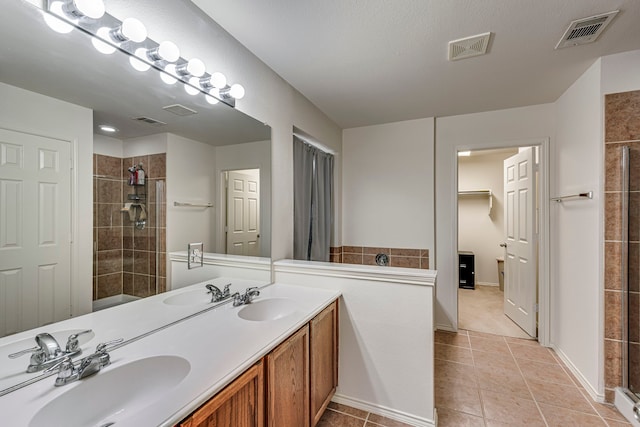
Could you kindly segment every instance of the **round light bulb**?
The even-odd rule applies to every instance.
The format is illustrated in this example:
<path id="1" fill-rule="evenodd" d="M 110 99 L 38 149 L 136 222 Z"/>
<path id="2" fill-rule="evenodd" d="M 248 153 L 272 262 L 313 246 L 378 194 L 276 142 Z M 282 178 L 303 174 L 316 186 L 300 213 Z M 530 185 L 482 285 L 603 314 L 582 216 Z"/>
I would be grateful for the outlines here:
<path id="1" fill-rule="evenodd" d="M 108 40 L 110 39 L 109 35 L 110 29 L 106 27 L 103 27 L 98 29 L 96 33 L 98 37 L 93 36 L 91 40 L 95 49 L 104 54 L 111 54 L 115 52 L 116 48 L 102 40 Z"/>
<path id="2" fill-rule="evenodd" d="M 74 27 L 63 20 L 64 14 L 63 9 L 63 5 L 62 1 L 58 1 L 52 3 L 49 8 L 50 14 L 44 14 L 44 19 L 46 24 L 54 31 L 58 33 L 64 34 L 68 33 L 72 31 Z"/>
<path id="3" fill-rule="evenodd" d="M 174 77 L 176 72 L 175 69 L 175 65 L 171 64 L 169 64 L 163 69 L 167 72 L 160 72 L 160 76 L 163 82 L 169 85 L 174 85 L 177 81 L 178 80 Z"/>
<path id="4" fill-rule="evenodd" d="M 239 84 L 236 84 L 232 85 L 229 91 L 229 95 L 235 99 L 242 99 L 245 95 L 245 90 L 243 86 Z"/>
<path id="5" fill-rule="evenodd" d="M 104 15 L 106 11 L 105 6 L 102 0 L 71 0 L 65 7 L 65 11 L 72 16 L 77 18 L 86 17 L 93 19 L 100 19 Z"/>
<path id="6" fill-rule="evenodd" d="M 166 61 L 172 63 L 177 61 L 180 56 L 180 52 L 178 47 L 173 42 L 169 41 L 163 41 L 159 46 L 158 51 L 159 55 Z"/>
<path id="7" fill-rule="evenodd" d="M 210 81 L 211 85 L 212 85 L 216 88 L 220 89 L 225 87 L 227 83 L 227 80 L 223 73 L 218 72 L 214 72 L 211 76 Z"/>
<path id="8" fill-rule="evenodd" d="M 142 48 L 138 48 L 135 52 L 135 56 L 131 56 L 129 59 L 131 65 L 136 71 L 144 72 L 150 69 L 150 65 L 143 60 L 146 56 L 146 50 Z"/>
<path id="9" fill-rule="evenodd" d="M 206 69 L 205 65 L 200 59 L 196 58 L 193 58 L 188 61 L 187 67 L 186 69 L 189 74 L 195 77 L 200 77 L 205 74 Z"/>
<path id="10" fill-rule="evenodd" d="M 199 93 L 200 91 L 191 85 L 199 85 L 199 79 L 195 77 L 191 77 L 193 78 L 189 79 L 189 84 L 184 85 L 186 93 L 190 95 L 195 95 Z"/>
<path id="11" fill-rule="evenodd" d="M 136 43 L 140 43 L 146 40 L 147 36 L 147 32 L 146 28 L 142 22 L 135 18 L 126 18 L 122 23 L 119 29 L 119 32 L 124 39 L 125 40 L 129 40 Z"/>
<path id="12" fill-rule="evenodd" d="M 205 98 L 208 103 L 212 105 L 218 104 L 219 101 L 217 99 L 210 95 L 205 95 Z"/>

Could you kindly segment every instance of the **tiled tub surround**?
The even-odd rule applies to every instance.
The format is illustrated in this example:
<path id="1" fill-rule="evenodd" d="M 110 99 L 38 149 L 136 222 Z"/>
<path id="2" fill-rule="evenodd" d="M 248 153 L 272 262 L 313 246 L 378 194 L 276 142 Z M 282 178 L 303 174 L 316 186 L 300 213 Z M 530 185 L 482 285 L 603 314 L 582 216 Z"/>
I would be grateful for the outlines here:
<path id="1" fill-rule="evenodd" d="M 381 253 L 386 254 L 389 258 L 389 266 L 396 267 L 429 269 L 429 249 L 390 248 L 374 247 L 352 246 L 342 246 L 340 247 L 330 247 L 330 261 L 337 263 L 369 265 L 376 265 L 376 255 Z"/>
<path id="2" fill-rule="evenodd" d="M 156 200 L 156 182 L 160 180 L 166 182 L 166 153 L 124 159 L 96 154 L 94 156 L 94 289 L 93 300 L 124 294 L 139 297 L 144 297 L 155 294 L 157 285 L 158 292 L 163 292 L 166 288 L 166 202 L 160 203 Z M 127 166 L 142 163 L 147 175 L 147 186 L 138 188 L 138 193 L 146 190 L 147 226 L 142 230 L 136 229 L 127 212 L 121 211 L 127 201 L 127 195 L 135 192 L 134 187 L 127 185 L 128 175 Z"/>
<path id="3" fill-rule="evenodd" d="M 638 313 L 640 312 L 640 276 L 639 272 L 640 258 L 640 91 L 605 95 L 605 253 L 605 282 L 604 287 L 605 325 L 605 397 L 608 402 L 613 402 L 614 388 L 622 385 L 622 354 L 623 350 L 622 333 L 622 284 L 621 267 L 622 245 L 622 198 L 621 151 L 623 146 L 630 146 L 630 162 L 629 245 L 629 268 L 628 275 L 630 286 L 629 308 L 632 315 L 629 320 L 630 358 L 631 376 L 636 387 L 640 386 L 640 333 Z"/>

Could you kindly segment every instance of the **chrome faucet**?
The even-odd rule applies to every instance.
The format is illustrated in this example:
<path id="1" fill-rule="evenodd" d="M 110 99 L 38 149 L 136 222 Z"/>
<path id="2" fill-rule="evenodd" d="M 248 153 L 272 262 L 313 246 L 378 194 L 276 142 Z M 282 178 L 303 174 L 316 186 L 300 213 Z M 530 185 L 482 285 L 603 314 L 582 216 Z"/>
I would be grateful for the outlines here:
<path id="1" fill-rule="evenodd" d="M 23 355 L 32 353 L 31 359 L 26 372 L 29 373 L 37 372 L 58 364 L 65 358 L 71 358 L 81 353 L 79 346 L 78 336 L 92 332 L 90 329 L 69 336 L 64 352 L 54 337 L 48 333 L 39 333 L 35 338 L 37 346 L 11 354 L 7 357 L 14 359 Z"/>
<path id="2" fill-rule="evenodd" d="M 207 293 L 211 293 L 212 297 L 211 302 L 219 302 L 231 297 L 230 290 L 231 283 L 225 285 L 222 291 L 216 286 L 212 284 L 208 284 L 205 286 L 208 291 Z"/>
<path id="3" fill-rule="evenodd" d="M 71 382 L 85 378 L 95 374 L 101 370 L 101 368 L 110 364 L 110 356 L 107 350 L 107 346 L 123 342 L 122 338 L 108 342 L 99 344 L 94 353 L 86 357 L 81 360 L 77 369 L 70 357 L 65 357 L 57 364 L 48 368 L 45 372 L 50 372 L 58 368 L 58 375 L 54 384 L 56 387 L 65 385 Z"/>
<path id="4" fill-rule="evenodd" d="M 257 287 L 250 287 L 246 289 L 244 295 L 237 292 L 233 296 L 233 306 L 235 307 L 246 304 L 250 304 L 253 300 L 253 298 L 260 295 L 260 292 Z"/>

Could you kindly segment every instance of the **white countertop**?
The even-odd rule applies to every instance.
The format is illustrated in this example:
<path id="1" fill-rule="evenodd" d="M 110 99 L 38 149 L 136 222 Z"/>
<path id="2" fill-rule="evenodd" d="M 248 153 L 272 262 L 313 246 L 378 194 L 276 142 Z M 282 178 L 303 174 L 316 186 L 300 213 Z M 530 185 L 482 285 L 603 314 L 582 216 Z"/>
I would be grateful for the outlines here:
<path id="1" fill-rule="evenodd" d="M 78 387 L 133 361 L 159 355 L 180 357 L 189 362 L 190 371 L 181 382 L 159 396 L 146 396 L 143 404 L 133 408 L 95 420 L 97 426 L 109 421 L 116 422 L 116 426 L 153 425 L 170 426 L 180 421 L 280 343 L 316 315 L 332 301 L 341 296 L 339 291 L 316 289 L 274 283 L 261 289 L 261 294 L 254 302 L 270 298 L 288 298 L 296 301 L 296 311 L 280 319 L 271 321 L 247 321 L 236 315 L 241 308 L 226 304 L 157 332 L 151 335 L 110 352 L 112 363 L 94 376 L 60 387 L 53 387 L 54 376 L 0 397 L 0 413 L 3 419 L 3 424 L 15 426 L 29 425 L 31 419 L 43 406 Z M 108 398 L 103 401 L 91 401 L 92 396 L 84 396 L 77 406 L 90 405 L 96 409 L 109 406 Z M 112 320 L 122 327 L 129 322 L 116 316 Z M 96 330 L 96 335 L 103 335 L 99 325 L 88 325 Z M 137 318 L 145 318 L 145 311 L 140 309 Z M 125 389 L 131 385 L 124 382 L 117 386 Z M 119 336 L 113 326 L 111 338 Z M 174 292 L 189 292 L 190 286 Z M 74 407 L 69 407 L 68 411 L 74 411 Z M 174 294 L 168 292 L 164 297 Z"/>

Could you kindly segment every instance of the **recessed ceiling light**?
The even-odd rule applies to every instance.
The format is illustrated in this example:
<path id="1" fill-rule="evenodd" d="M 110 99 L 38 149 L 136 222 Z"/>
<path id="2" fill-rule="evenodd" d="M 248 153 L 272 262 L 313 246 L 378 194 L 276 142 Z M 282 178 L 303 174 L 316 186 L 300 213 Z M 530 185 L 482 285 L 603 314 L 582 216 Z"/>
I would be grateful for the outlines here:
<path id="1" fill-rule="evenodd" d="M 459 157 L 466 157 L 471 155 L 471 151 L 459 151 L 458 154 Z"/>
<path id="2" fill-rule="evenodd" d="M 108 125 L 101 125 L 100 124 L 99 129 L 103 131 L 103 132 L 114 133 L 118 131 L 118 129 L 112 126 Z"/>

